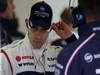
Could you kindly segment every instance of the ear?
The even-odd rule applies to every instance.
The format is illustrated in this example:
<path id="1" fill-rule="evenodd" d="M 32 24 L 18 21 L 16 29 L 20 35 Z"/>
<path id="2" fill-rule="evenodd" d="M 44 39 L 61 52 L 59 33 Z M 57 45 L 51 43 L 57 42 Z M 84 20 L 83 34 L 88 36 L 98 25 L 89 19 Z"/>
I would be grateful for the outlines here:
<path id="1" fill-rule="evenodd" d="M 29 19 L 26 18 L 25 21 L 26 27 L 29 28 Z"/>

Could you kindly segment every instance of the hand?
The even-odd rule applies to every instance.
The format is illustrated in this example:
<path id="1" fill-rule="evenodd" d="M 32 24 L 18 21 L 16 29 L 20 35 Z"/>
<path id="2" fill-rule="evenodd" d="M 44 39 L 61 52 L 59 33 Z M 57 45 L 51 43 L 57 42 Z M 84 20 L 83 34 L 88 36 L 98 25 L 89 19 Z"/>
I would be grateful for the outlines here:
<path id="1" fill-rule="evenodd" d="M 66 39 L 73 35 L 74 34 L 70 31 L 73 29 L 72 26 L 67 24 L 62 21 L 61 21 L 57 23 L 53 23 L 52 25 L 52 29 L 63 39 Z"/>

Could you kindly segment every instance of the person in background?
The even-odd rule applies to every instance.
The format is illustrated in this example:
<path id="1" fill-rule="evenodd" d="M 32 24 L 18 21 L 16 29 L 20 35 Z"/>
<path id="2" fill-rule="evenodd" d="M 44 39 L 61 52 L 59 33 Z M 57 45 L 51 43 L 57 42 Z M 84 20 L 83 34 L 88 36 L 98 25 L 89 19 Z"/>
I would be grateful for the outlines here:
<path id="1" fill-rule="evenodd" d="M 15 7 L 13 3 L 13 0 L 0 0 L 0 29 L 1 27 L 0 34 L 1 32 L 0 36 L 1 40 L 0 38 L 0 47 L 2 47 L 6 45 L 11 43 L 12 41 L 24 38 L 24 34 L 22 34 L 22 33 L 18 31 L 18 25 L 19 27 L 18 18 L 16 16 L 15 10 L 14 12 Z"/>
<path id="2" fill-rule="evenodd" d="M 62 49 L 62 47 L 58 46 L 51 46 L 50 42 L 49 44 L 48 36 L 51 30 L 51 25 L 53 13 L 52 14 L 52 9 L 50 5 L 43 1 L 40 1 L 32 5 L 29 18 L 25 20 L 27 29 L 27 32 L 25 38 L 21 40 L 6 46 L 2 48 L 1 47 L 0 56 L 1 61 L 0 64 L 1 69 L 0 71 L 0 75 L 53 75 L 55 70 L 56 59 L 59 53 Z"/>
<path id="3" fill-rule="evenodd" d="M 64 25 L 66 29 L 67 34 L 68 32 L 70 33 L 66 36 L 68 37 L 65 39 L 65 35 L 63 38 L 62 32 L 61 34 L 57 34 L 59 35 L 62 37 L 59 39 L 57 39 L 53 41 L 52 42 L 51 44 L 53 45 L 65 47 L 67 44 L 71 43 L 79 38 L 77 30 L 78 27 L 76 26 L 77 27 L 73 27 L 73 25 L 70 12 L 70 8 L 65 8 L 62 12 L 60 16 L 61 17 L 61 21 L 57 23 L 54 23 L 53 25 L 53 29 L 57 32 L 55 33 L 59 33 L 59 30 L 58 32 L 55 26 L 57 25 L 60 26 Z M 70 30 L 72 33 L 69 32 Z M 68 36 L 69 35 L 69 38 Z M 62 35 L 62 36 L 61 36 L 61 35 Z"/>
<path id="4" fill-rule="evenodd" d="M 15 11 L 13 14 L 14 17 L 11 19 L 6 19 L 3 25 L 4 30 L 7 31 L 8 35 L 10 35 L 10 37 L 12 40 L 13 41 L 17 40 L 22 39 L 24 38 L 24 34 L 22 32 L 18 31 L 19 23 L 19 21 L 17 17 Z"/>
<path id="5" fill-rule="evenodd" d="M 8 20 L 13 18 L 13 15 L 15 7 L 13 3 L 13 0 L 0 0 L 0 47 L 2 47 L 6 45 L 11 43 L 12 41 L 11 37 L 10 36 L 6 30 L 5 31 L 4 27 L 5 22 L 7 26 Z"/>
<path id="6" fill-rule="evenodd" d="M 68 45 L 64 48 L 58 56 L 57 60 L 56 67 L 55 75 L 100 75 L 100 56 L 99 58 L 100 54 L 100 0 L 78 0 L 78 4 L 79 4 L 78 6 L 82 12 L 86 18 L 86 20 L 85 18 L 86 24 L 81 25 L 80 23 L 81 26 L 79 26 L 78 31 L 79 35 L 79 39 Z M 65 31 L 64 28 L 63 31 Z M 67 36 L 66 33 L 65 35 Z"/>

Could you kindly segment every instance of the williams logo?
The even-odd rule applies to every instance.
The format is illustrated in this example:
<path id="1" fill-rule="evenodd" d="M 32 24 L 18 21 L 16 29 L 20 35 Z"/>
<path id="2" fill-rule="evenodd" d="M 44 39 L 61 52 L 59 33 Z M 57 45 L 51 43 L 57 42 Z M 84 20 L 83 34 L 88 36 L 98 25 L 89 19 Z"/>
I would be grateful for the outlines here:
<path id="1" fill-rule="evenodd" d="M 87 63 L 91 63 L 93 60 L 93 55 L 91 53 L 87 53 L 84 55 L 84 59 Z"/>

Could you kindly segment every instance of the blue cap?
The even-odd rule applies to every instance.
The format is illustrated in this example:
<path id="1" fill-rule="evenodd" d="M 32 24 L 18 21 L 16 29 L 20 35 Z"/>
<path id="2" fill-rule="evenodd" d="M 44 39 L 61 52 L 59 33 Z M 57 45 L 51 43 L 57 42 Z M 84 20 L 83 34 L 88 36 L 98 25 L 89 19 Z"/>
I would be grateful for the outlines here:
<path id="1" fill-rule="evenodd" d="M 30 27 L 33 28 L 38 27 L 39 26 L 44 28 L 42 29 L 46 29 L 46 30 L 50 28 L 52 19 L 52 14 L 53 16 L 52 11 L 51 7 L 48 5 L 48 4 L 43 1 L 39 2 L 32 6 L 29 19 L 31 22 Z"/>

